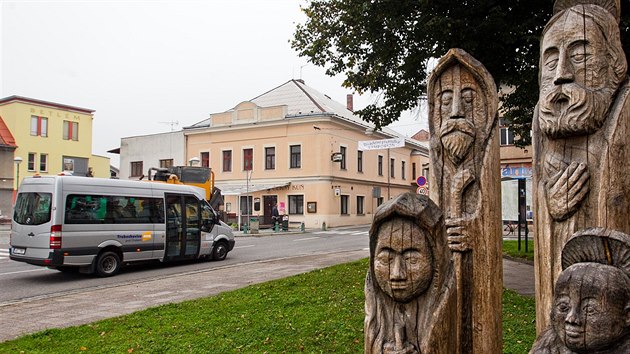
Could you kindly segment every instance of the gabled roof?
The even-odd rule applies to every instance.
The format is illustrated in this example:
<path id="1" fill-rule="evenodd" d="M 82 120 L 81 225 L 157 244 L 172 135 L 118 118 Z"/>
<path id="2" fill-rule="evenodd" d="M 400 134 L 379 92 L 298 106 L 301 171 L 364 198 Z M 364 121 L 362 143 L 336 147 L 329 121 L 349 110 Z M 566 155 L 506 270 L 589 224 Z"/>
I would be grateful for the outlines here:
<path id="1" fill-rule="evenodd" d="M 292 119 L 317 115 L 331 115 L 364 127 L 367 129 L 374 128 L 373 124 L 365 122 L 351 111 L 347 109 L 346 105 L 335 101 L 330 97 L 305 84 L 303 80 L 298 80 L 292 79 L 250 100 L 253 103 L 260 107 L 267 107 L 287 105 L 287 114 L 285 119 Z M 210 117 L 183 129 L 191 129 L 207 127 L 210 125 Z M 387 127 L 383 127 L 382 132 L 393 137 L 404 137 L 403 135 Z M 415 144 L 428 148 L 427 144 L 418 141 L 414 139 L 405 138 Z"/>
<path id="2" fill-rule="evenodd" d="M 12 102 L 20 102 L 28 104 L 40 105 L 65 110 L 75 111 L 86 114 L 92 114 L 95 110 L 73 106 L 62 104 L 41 100 L 25 97 L 13 95 L 8 97 L 2 98 L 0 100 L 0 105 Z"/>
<path id="3" fill-rule="evenodd" d="M 1 116 L 0 117 L 0 146 L 18 147 L 17 146 L 15 140 L 12 134 L 7 126 Z"/>

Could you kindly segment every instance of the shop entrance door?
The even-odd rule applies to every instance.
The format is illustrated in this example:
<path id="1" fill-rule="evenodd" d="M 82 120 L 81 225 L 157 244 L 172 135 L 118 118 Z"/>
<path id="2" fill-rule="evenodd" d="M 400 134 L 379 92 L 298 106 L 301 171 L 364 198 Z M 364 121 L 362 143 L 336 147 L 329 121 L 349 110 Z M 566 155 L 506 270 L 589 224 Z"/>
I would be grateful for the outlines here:
<path id="1" fill-rule="evenodd" d="M 277 204 L 277 195 L 265 195 L 267 196 L 263 196 L 264 212 L 263 217 L 263 224 L 265 225 L 269 225 L 273 226 L 272 211 L 273 207 Z"/>

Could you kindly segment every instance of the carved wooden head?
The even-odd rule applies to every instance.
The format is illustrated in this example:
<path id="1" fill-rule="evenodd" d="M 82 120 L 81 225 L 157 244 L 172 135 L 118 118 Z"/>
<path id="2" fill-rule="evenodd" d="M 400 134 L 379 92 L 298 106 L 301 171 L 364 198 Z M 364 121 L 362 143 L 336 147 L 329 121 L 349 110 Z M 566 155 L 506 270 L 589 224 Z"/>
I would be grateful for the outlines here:
<path id="1" fill-rule="evenodd" d="M 434 275 L 437 269 L 444 269 L 450 259 L 446 245 L 441 210 L 427 197 L 409 193 L 405 193 L 379 207 L 375 214 L 374 221 L 370 230 L 371 273 L 376 284 L 381 291 L 397 302 L 406 303 L 416 298 L 426 291 L 434 280 Z"/>
<path id="2" fill-rule="evenodd" d="M 432 149 L 436 148 L 441 153 L 445 153 L 454 165 L 458 165 L 468 156 L 475 141 L 482 145 L 489 133 L 496 111 L 496 87 L 492 78 L 483 65 L 464 51 L 460 49 L 451 49 L 440 61 L 431 75 L 428 88 L 429 106 L 429 124 L 431 132 L 440 139 L 432 139 Z"/>
<path id="3" fill-rule="evenodd" d="M 619 28 L 615 16 L 602 7 L 590 4 L 579 4 L 559 11 L 549 22 L 544 30 L 541 45 L 540 70 L 539 121 L 542 132 L 552 138 L 560 138 L 590 134 L 598 130 L 603 125 L 617 89 L 626 78 L 627 70 L 627 63 L 620 39 Z"/>
<path id="4" fill-rule="evenodd" d="M 589 262 L 575 264 L 564 270 L 558 278 L 555 289 L 554 302 L 551 313 L 551 322 L 558 337 L 568 349 L 578 353 L 590 353 L 616 347 L 622 339 L 630 334 L 630 278 L 619 268 L 598 263 Z"/>

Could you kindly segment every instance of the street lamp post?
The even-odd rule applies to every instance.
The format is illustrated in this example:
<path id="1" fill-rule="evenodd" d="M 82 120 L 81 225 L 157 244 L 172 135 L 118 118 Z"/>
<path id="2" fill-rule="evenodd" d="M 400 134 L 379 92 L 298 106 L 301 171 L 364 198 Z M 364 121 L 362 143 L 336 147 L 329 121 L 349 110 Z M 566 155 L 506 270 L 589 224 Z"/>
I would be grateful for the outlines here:
<path id="1" fill-rule="evenodd" d="M 24 160 L 21 157 L 17 156 L 14 158 L 14 162 L 16 166 L 16 179 L 15 188 L 13 192 L 13 202 L 15 202 L 18 188 L 19 188 L 19 167 L 20 163 Z"/>

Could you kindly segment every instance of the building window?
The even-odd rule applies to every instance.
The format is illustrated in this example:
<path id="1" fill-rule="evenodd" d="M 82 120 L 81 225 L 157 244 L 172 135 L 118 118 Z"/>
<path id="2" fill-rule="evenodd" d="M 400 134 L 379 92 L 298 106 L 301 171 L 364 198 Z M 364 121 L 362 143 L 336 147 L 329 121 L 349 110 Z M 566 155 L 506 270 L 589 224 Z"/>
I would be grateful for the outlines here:
<path id="1" fill-rule="evenodd" d="M 252 147 L 247 149 L 243 149 L 243 170 L 248 171 L 254 170 L 253 169 L 253 151 Z"/>
<path id="2" fill-rule="evenodd" d="M 138 177 L 142 175 L 143 167 L 143 162 L 141 161 L 135 161 L 130 163 L 130 177 Z"/>
<path id="3" fill-rule="evenodd" d="M 63 139 L 65 140 L 69 140 L 78 141 L 78 122 L 64 121 L 63 122 Z"/>
<path id="4" fill-rule="evenodd" d="M 301 168 L 301 145 L 291 145 L 290 148 L 290 168 Z"/>
<path id="5" fill-rule="evenodd" d="M 341 195 L 341 214 L 344 215 L 348 215 L 349 200 L 349 196 L 347 195 Z"/>
<path id="6" fill-rule="evenodd" d="M 275 147 L 266 147 L 265 150 L 265 169 L 268 170 L 274 170 L 275 168 Z"/>
<path id="7" fill-rule="evenodd" d="M 390 158 L 390 177 L 393 178 L 395 177 L 395 160 L 394 158 Z"/>
<path id="8" fill-rule="evenodd" d="M 363 151 L 357 151 L 357 171 L 359 172 L 363 172 Z"/>
<path id="9" fill-rule="evenodd" d="M 28 153 L 28 157 L 27 166 L 28 171 L 35 171 L 35 165 L 36 157 L 36 153 Z"/>
<path id="10" fill-rule="evenodd" d="M 302 195 L 288 195 L 289 214 L 300 214 L 298 215 L 304 214 L 304 196 Z"/>
<path id="11" fill-rule="evenodd" d="M 379 206 L 383 204 L 384 200 L 384 198 L 382 197 L 378 197 L 377 200 L 377 206 Z"/>
<path id="12" fill-rule="evenodd" d="M 379 176 L 383 176 L 383 157 L 384 156 L 380 155 L 378 157 L 378 165 L 377 169 L 378 173 Z"/>
<path id="13" fill-rule="evenodd" d="M 48 119 L 45 117 L 35 116 L 31 116 L 31 130 L 30 135 L 35 136 L 47 137 L 47 123 Z"/>
<path id="14" fill-rule="evenodd" d="M 160 168 L 168 168 L 173 166 L 173 159 L 160 159 L 159 162 Z"/>
<path id="15" fill-rule="evenodd" d="M 412 179 L 415 181 L 417 179 L 416 164 L 417 163 L 412 163 Z"/>
<path id="16" fill-rule="evenodd" d="M 240 199 L 240 209 L 241 215 L 251 215 L 252 211 L 253 201 L 253 197 L 251 196 L 241 196 Z"/>
<path id="17" fill-rule="evenodd" d="M 514 143 L 514 135 L 512 129 L 508 127 L 503 119 L 500 119 L 499 126 L 500 124 L 500 145 L 513 145 Z"/>
<path id="18" fill-rule="evenodd" d="M 357 196 L 356 204 L 357 211 L 357 215 L 363 215 L 364 213 L 364 196 Z"/>
<path id="19" fill-rule="evenodd" d="M 429 168 L 429 164 L 424 164 L 423 163 L 422 174 L 426 179 L 428 184 L 429 180 L 429 172 L 430 174 Z"/>
<path id="20" fill-rule="evenodd" d="M 210 157 L 209 152 L 202 152 L 200 153 L 201 159 L 201 166 L 204 167 L 210 167 Z"/>
<path id="21" fill-rule="evenodd" d="M 46 172 L 48 171 L 47 166 L 48 158 L 47 160 L 48 155 L 46 154 L 40 154 L 40 160 L 39 171 L 42 172 Z"/>
<path id="22" fill-rule="evenodd" d="M 405 161 L 401 161 L 401 177 L 404 181 L 405 177 L 405 168 L 406 163 Z"/>
<path id="23" fill-rule="evenodd" d="M 231 172 L 232 170 L 232 152 L 231 150 L 227 150 L 222 152 L 222 158 L 223 162 L 222 169 L 223 172 Z"/>
<path id="24" fill-rule="evenodd" d="M 344 170 L 346 169 L 346 147 L 340 146 L 340 153 L 342 157 L 341 161 L 340 162 L 340 168 Z"/>

